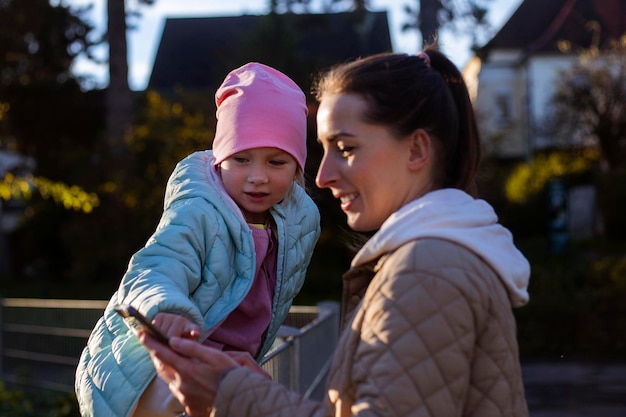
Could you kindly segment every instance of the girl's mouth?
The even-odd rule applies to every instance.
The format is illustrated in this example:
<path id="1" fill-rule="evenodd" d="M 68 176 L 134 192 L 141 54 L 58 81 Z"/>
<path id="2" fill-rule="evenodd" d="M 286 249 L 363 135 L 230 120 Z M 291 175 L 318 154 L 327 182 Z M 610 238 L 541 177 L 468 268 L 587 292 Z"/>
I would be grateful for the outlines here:
<path id="1" fill-rule="evenodd" d="M 261 201 L 267 197 L 268 195 L 267 193 L 257 192 L 247 192 L 246 194 L 251 200 L 256 201 Z"/>

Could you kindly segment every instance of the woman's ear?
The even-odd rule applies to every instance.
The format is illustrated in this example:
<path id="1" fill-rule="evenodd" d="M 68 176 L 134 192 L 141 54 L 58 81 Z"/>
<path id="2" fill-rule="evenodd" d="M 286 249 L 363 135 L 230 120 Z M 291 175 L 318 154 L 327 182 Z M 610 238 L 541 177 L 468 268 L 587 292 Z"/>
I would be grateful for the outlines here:
<path id="1" fill-rule="evenodd" d="M 431 163 L 432 155 L 432 144 L 430 136 L 424 129 L 417 129 L 410 135 L 409 140 L 410 155 L 409 162 L 409 169 L 414 170 L 418 170 Z"/>

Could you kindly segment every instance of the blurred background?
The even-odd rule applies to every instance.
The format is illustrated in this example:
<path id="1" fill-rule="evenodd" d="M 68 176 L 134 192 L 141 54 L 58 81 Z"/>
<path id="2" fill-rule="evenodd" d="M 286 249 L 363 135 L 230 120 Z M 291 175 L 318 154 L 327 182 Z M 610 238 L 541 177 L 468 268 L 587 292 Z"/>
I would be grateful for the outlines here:
<path id="1" fill-rule="evenodd" d="M 479 119 L 484 148 L 479 187 L 480 195 L 495 207 L 502 223 L 511 230 L 518 245 L 531 262 L 530 303 L 517 311 L 522 358 L 623 358 L 626 351 L 626 161 L 626 0 L 380 0 L 376 1 L 318 0 L 197 1 L 193 0 L 0 0 L 0 287 L 0 298 L 108 299 L 119 283 L 131 255 L 145 243 L 160 219 L 165 182 L 177 162 L 192 151 L 210 148 L 215 124 L 213 92 L 230 70 L 249 61 L 260 61 L 286 72 L 308 93 L 314 74 L 332 64 L 383 51 L 414 53 L 433 41 L 463 70 Z M 295 304 L 308 305 L 339 299 L 342 273 L 348 268 L 354 236 L 347 231 L 344 215 L 328 193 L 315 188 L 313 179 L 322 152 L 315 140 L 315 101 L 309 96 L 309 157 L 306 170 L 310 191 L 321 211 L 323 230 L 304 287 Z"/>

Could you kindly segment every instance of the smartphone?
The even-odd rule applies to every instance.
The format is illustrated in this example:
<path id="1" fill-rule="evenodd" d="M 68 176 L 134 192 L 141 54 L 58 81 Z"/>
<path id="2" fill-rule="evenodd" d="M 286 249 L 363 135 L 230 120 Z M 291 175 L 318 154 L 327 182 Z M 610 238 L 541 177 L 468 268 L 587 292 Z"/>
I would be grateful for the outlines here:
<path id="1" fill-rule="evenodd" d="M 129 305 L 116 305 L 114 309 L 133 329 L 138 330 L 143 329 L 158 340 L 166 345 L 169 344 L 169 338 L 136 309 Z"/>

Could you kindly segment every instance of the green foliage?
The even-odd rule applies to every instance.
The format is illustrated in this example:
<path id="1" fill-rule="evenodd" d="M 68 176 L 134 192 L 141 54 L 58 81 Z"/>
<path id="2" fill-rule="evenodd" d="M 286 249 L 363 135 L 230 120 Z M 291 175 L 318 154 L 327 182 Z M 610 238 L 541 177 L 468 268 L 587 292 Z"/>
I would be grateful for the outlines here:
<path id="1" fill-rule="evenodd" d="M 104 165 L 100 171 L 104 174 L 97 188 L 101 206 L 91 215 L 67 223 L 59 234 L 72 262 L 66 266 L 65 272 L 75 291 L 89 292 L 93 298 L 107 298 L 118 283 L 132 254 L 142 247 L 155 229 L 163 209 L 163 200 L 166 183 L 177 162 L 192 152 L 209 148 L 214 133 L 208 127 L 209 123 L 201 110 L 182 94 L 175 99 L 169 100 L 150 90 L 142 99 L 138 108 L 135 122 L 126 138 L 126 144 L 131 162 L 114 178 Z M 98 288 L 100 295 L 94 294 L 94 283 L 102 283 Z"/>
<path id="2" fill-rule="evenodd" d="M 0 199 L 6 200 L 17 199 L 30 200 L 34 191 L 38 191 L 42 198 L 49 199 L 69 210 L 81 211 L 85 213 L 91 213 L 99 204 L 98 196 L 94 193 L 85 192 L 81 187 L 75 185 L 69 186 L 61 182 L 56 182 L 40 177 L 25 178 L 17 177 L 8 172 L 0 182 Z"/>
<path id="3" fill-rule="evenodd" d="M 210 148 L 213 132 L 209 127 L 208 119 L 201 110 L 195 105 L 182 93 L 173 99 L 169 100 L 153 91 L 148 91 L 138 114 L 138 118 L 126 140 L 127 144 L 133 155 L 133 159 L 137 167 L 133 174 L 137 174 L 155 177 L 158 181 L 166 180 L 177 162 L 192 152 L 198 150 Z"/>
<path id="4" fill-rule="evenodd" d="M 530 163 L 526 165 L 525 172 L 530 175 L 524 180 L 534 185 L 524 184 L 524 200 L 518 203 L 510 202 L 504 186 L 519 168 L 503 162 L 487 159 L 482 163 L 479 180 L 479 188 L 482 197 L 493 204 L 501 222 L 512 231 L 516 243 L 531 264 L 530 301 L 528 305 L 515 310 L 518 327 L 518 338 L 522 359 L 535 358 L 610 356 L 621 357 L 626 353 L 626 336 L 623 331 L 626 326 L 626 307 L 623 302 L 626 295 L 626 266 L 624 232 L 619 239 L 610 241 L 599 238 L 594 240 L 570 242 L 566 253 L 557 255 L 551 254 L 548 230 L 548 203 L 544 185 L 558 173 L 570 185 L 580 182 L 612 185 L 611 189 L 598 185 L 598 201 L 608 198 L 613 199 L 619 193 L 626 178 L 597 176 L 597 172 L 586 171 L 576 174 L 566 174 L 575 170 L 569 168 L 580 166 L 566 157 L 555 157 L 551 163 L 549 156 L 542 156 L 543 165 Z M 623 211 L 624 203 L 620 206 L 613 200 L 614 214 Z M 594 159 L 590 156 L 589 165 L 594 166 Z"/>
<path id="5" fill-rule="evenodd" d="M 610 43 L 601 49 L 596 45 L 581 53 L 579 61 L 569 69 L 562 72 L 559 76 L 552 102 L 552 111 L 547 120 L 546 133 L 553 137 L 554 142 L 569 145 L 582 144 L 595 147 L 599 152 L 603 170 L 612 170 L 626 165 L 626 143 L 623 139 L 626 135 L 626 35 L 623 38 Z"/>
<path id="6" fill-rule="evenodd" d="M 512 161 L 504 161 L 494 158 L 487 158 L 482 161 L 477 180 L 479 197 L 489 202 L 494 208 L 501 223 L 510 230 L 516 238 L 525 238 L 545 234 L 547 230 L 548 218 L 546 194 L 541 192 L 531 195 L 522 203 L 512 203 L 506 194 L 505 185 L 520 163 Z"/>
<path id="7" fill-rule="evenodd" d="M 0 64 L 2 71 L 0 78 L 0 148 L 8 149 L 37 162 L 32 177 L 7 176 L 0 180 L 0 193 L 3 198 L 30 198 L 20 229 L 3 236 L 3 257 L 10 260 L 11 268 L 2 281 L 3 296 L 7 293 L 4 287 L 21 284 L 37 289 L 22 293 L 29 296 L 45 296 L 48 288 L 56 286 L 59 281 L 67 277 L 67 265 L 71 263 L 68 253 L 68 244 L 61 239 L 67 226 L 94 215 L 101 200 L 91 191 L 97 189 L 99 170 L 95 169 L 100 158 L 99 139 L 103 124 L 102 115 L 102 91 L 84 92 L 71 73 L 73 57 L 90 51 L 92 27 L 81 18 L 85 9 L 68 7 L 65 2 L 51 2 L 47 0 L 0 1 Z"/>
<path id="8" fill-rule="evenodd" d="M 543 154 L 539 154 L 534 157 L 527 163 L 521 163 L 516 167 L 508 178 L 505 185 L 506 196 L 511 203 L 524 203 L 544 190 L 546 184 L 552 179 L 561 178 L 589 171 L 595 166 L 598 158 L 598 154 L 595 150 L 587 149 L 577 151 L 554 151 Z"/>
<path id="9" fill-rule="evenodd" d="M 0 86 L 25 85 L 33 83 L 55 83 L 64 81 L 72 78 L 70 72 L 73 57 L 87 51 L 91 45 L 89 34 L 93 28 L 80 18 L 81 9 L 72 10 L 62 3 L 54 7 L 49 0 L 30 0 L 28 1 L 0 1 L 0 67 L 2 71 L 0 78 Z"/>
<path id="10" fill-rule="evenodd" d="M 144 244 L 155 228 L 161 213 L 166 182 L 176 163 L 191 152 L 209 147 L 214 133 L 208 128 L 209 123 L 198 105 L 187 104 L 188 99 L 181 94 L 177 100 L 168 100 L 153 92 L 147 92 L 141 99 L 134 125 L 125 140 L 131 159 L 122 172 L 110 169 L 106 158 L 99 157 L 98 146 L 92 147 L 92 158 L 75 160 L 68 149 L 57 162 L 57 169 L 98 194 L 84 193 L 81 189 L 63 186 L 38 179 L 39 193 L 33 194 L 23 226 L 8 238 L 13 262 L 13 284 L 2 295 L 40 297 L 107 298 L 119 282 L 130 256 Z M 46 203 L 45 196 L 58 199 L 66 205 L 88 211 L 91 206 L 94 210 L 86 217 L 83 212 L 65 211 Z M 26 183 L 17 182 L 11 191 L 3 190 L 12 194 L 18 189 L 29 193 Z M 75 175 L 72 170 L 80 166 Z"/>
<path id="11" fill-rule="evenodd" d="M 601 173 L 598 180 L 598 206 L 603 222 L 605 235 L 608 239 L 615 240 L 623 240 L 626 235 L 626 217 L 623 210 L 626 206 L 626 188 L 624 185 L 626 182 L 626 167 L 608 172 Z"/>
<path id="12" fill-rule="evenodd" d="M 0 382 L 0 417 L 80 417 L 76 399 L 74 394 L 62 394 L 40 391 L 28 393 L 24 391 L 14 390 L 7 389 L 1 379 Z"/>
<path id="13" fill-rule="evenodd" d="M 569 252 L 558 256 L 550 255 L 547 241 L 544 237 L 522 241 L 520 247 L 531 263 L 532 273 L 529 289 L 531 298 L 528 305 L 515 311 L 518 322 L 519 345 L 522 357 L 552 357 L 556 356 L 573 357 L 607 356 L 622 357 L 626 352 L 626 334 L 622 331 L 626 324 L 626 305 L 622 302 L 626 296 L 626 258 L 624 254 L 624 243 L 608 245 L 601 241 L 584 242 L 571 245 Z"/>
<path id="14" fill-rule="evenodd" d="M 22 392 L 5 390 L 4 383 L 0 380 L 0 415 L 7 416 L 11 415 L 16 417 L 23 416 L 32 415 L 33 409 L 33 403 L 27 399 Z"/>
<path id="15" fill-rule="evenodd" d="M 182 93 L 173 99 L 169 100 L 155 92 L 149 90 L 138 113 L 138 117 L 126 139 L 127 145 L 132 154 L 133 168 L 126 170 L 124 180 L 116 184 L 108 184 L 113 194 L 122 199 L 123 204 L 130 209 L 135 210 L 137 217 L 132 223 L 138 222 L 143 228 L 133 228 L 146 240 L 155 227 L 162 210 L 164 192 L 167 180 L 178 162 L 192 152 L 210 148 L 213 134 L 205 114 Z"/>

